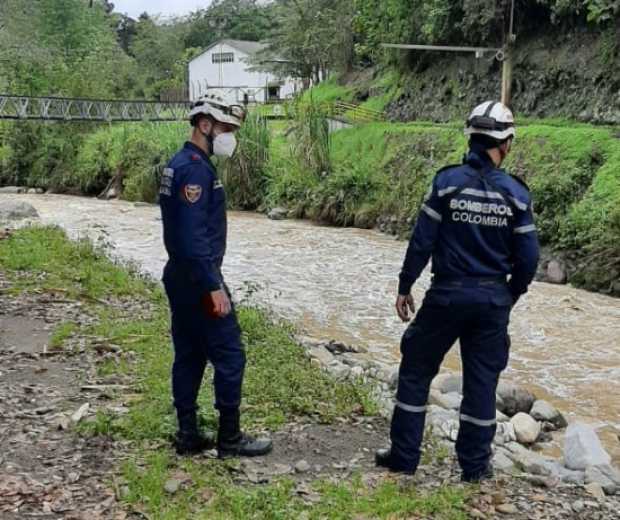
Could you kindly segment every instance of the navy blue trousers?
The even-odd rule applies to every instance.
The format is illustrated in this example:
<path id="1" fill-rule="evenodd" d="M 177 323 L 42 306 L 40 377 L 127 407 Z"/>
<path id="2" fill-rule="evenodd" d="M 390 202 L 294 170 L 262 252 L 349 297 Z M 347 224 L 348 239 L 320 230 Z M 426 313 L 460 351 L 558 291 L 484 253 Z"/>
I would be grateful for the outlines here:
<path id="1" fill-rule="evenodd" d="M 240 406 L 243 377 L 246 359 L 236 314 L 234 310 L 227 317 L 219 319 L 209 318 L 201 303 L 202 294 L 197 291 L 194 283 L 188 277 L 186 270 L 176 269 L 167 264 L 163 280 L 171 310 L 171 327 L 174 350 L 174 360 L 172 368 L 172 389 L 175 407 L 179 418 L 196 413 L 197 407 L 197 399 L 207 362 L 211 362 L 214 368 L 215 407 L 223 412 L 236 410 Z"/>
<path id="2" fill-rule="evenodd" d="M 401 343 L 402 358 L 399 373 L 397 400 L 391 426 L 392 455 L 394 464 L 402 469 L 415 471 L 420 460 L 420 447 L 423 436 L 427 401 L 431 382 L 438 372 L 445 355 L 456 341 L 460 340 L 463 369 L 463 398 L 460 410 L 460 425 L 456 448 L 459 462 L 464 473 L 468 475 L 477 475 L 483 472 L 492 455 L 491 446 L 496 430 L 496 389 L 500 374 L 507 364 L 510 344 L 507 330 L 511 306 L 498 298 L 499 303 L 453 303 L 447 298 L 434 296 L 431 289 L 414 321 L 404 333 Z"/>

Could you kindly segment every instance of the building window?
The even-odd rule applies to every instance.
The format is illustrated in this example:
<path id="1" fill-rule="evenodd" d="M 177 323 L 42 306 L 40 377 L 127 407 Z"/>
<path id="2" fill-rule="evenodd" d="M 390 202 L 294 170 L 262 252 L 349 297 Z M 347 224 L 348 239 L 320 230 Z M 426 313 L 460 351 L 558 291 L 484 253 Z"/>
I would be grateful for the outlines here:
<path id="1" fill-rule="evenodd" d="M 213 53 L 212 56 L 212 63 L 217 63 L 215 64 L 224 63 L 233 63 L 234 61 L 234 53 L 230 52 L 232 53 Z"/>

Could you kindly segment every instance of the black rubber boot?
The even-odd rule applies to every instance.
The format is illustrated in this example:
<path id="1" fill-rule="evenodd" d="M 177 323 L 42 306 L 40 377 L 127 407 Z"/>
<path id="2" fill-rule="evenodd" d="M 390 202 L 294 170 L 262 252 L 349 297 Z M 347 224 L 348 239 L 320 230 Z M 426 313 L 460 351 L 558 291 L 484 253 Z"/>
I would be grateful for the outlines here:
<path id="1" fill-rule="evenodd" d="M 489 463 L 488 463 L 484 470 L 474 473 L 469 473 L 463 472 L 461 477 L 461 481 L 469 483 L 479 483 L 483 481 L 492 479 L 494 476 L 493 466 Z"/>
<path id="2" fill-rule="evenodd" d="M 252 457 L 265 455 L 271 452 L 272 448 L 272 440 L 267 438 L 257 439 L 242 432 L 240 428 L 240 414 L 238 410 L 221 412 L 218 433 L 218 440 L 217 445 L 219 458 L 240 457 Z"/>
<path id="3" fill-rule="evenodd" d="M 198 430 L 196 414 L 193 413 L 179 416 L 179 427 L 174 442 L 177 454 L 182 455 L 190 455 L 199 453 L 203 451 L 215 448 L 215 440 L 213 435 L 205 435 Z"/>
<path id="4" fill-rule="evenodd" d="M 401 463 L 399 463 L 393 459 L 392 454 L 390 449 L 379 449 L 375 454 L 375 462 L 377 466 L 385 468 L 392 472 L 406 474 L 411 475 L 415 474 L 417 468 L 407 467 Z"/>

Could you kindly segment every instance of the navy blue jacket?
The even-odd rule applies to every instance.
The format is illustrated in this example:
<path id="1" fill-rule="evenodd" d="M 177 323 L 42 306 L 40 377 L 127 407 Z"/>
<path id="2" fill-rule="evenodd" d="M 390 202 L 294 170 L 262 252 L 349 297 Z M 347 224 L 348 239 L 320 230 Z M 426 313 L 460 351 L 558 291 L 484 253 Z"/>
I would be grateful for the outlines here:
<path id="1" fill-rule="evenodd" d="M 214 167 L 207 154 L 190 142 L 186 142 L 184 146 L 172 159 L 163 173 L 159 194 L 164 233 L 164 243 L 172 265 L 189 271 L 190 278 L 195 281 L 197 290 L 202 292 L 220 290 L 223 285 L 221 267 L 226 247 L 227 222 L 225 192 Z"/>
<path id="2" fill-rule="evenodd" d="M 435 281 L 486 278 L 504 278 L 511 274 L 508 287 L 514 303 L 526 291 L 535 274 L 539 256 L 539 245 L 533 217 L 531 196 L 526 185 L 495 166 L 485 151 L 473 148 L 466 157 L 463 165 L 448 167 L 438 172 L 421 208 L 400 275 L 399 294 L 407 295 L 432 256 L 432 270 Z"/>

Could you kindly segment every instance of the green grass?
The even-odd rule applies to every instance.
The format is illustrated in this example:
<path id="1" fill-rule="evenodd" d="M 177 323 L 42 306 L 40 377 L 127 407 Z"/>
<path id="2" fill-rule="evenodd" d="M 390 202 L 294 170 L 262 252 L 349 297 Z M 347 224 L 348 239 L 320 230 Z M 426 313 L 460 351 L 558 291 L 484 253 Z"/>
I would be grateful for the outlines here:
<path id="1" fill-rule="evenodd" d="M 49 347 L 54 349 L 58 349 L 62 348 L 66 340 L 67 340 L 77 332 L 79 328 L 77 324 L 73 322 L 64 322 L 56 326 L 50 338 L 49 343 Z"/>
<path id="2" fill-rule="evenodd" d="M 387 69 L 380 74 L 371 84 L 369 89 L 370 95 L 361 105 L 363 108 L 383 112 L 390 102 L 396 100 L 402 95 L 403 91 L 401 84 L 401 75 L 396 69 Z"/>
<path id="3" fill-rule="evenodd" d="M 244 385 L 243 420 L 247 427 L 273 430 L 297 417 L 308 417 L 319 422 L 331 422 L 337 417 L 348 417 L 359 414 L 375 414 L 376 406 L 370 396 L 370 389 L 359 383 L 339 383 L 312 365 L 301 349 L 292 339 L 292 330 L 287 326 L 273 323 L 263 311 L 253 308 L 241 307 L 238 312 L 247 348 L 248 365 Z M 140 361 L 134 371 L 136 390 L 143 398 L 136 402 L 127 416 L 119 418 L 114 428 L 125 438 L 144 440 L 165 439 L 174 432 L 175 422 L 171 406 L 169 373 L 172 361 L 172 349 L 168 335 L 168 313 L 162 294 L 157 290 L 157 310 L 150 319 L 142 321 L 124 320 L 122 315 L 109 314 L 91 332 L 98 337 L 114 338 L 114 343 L 120 345 L 123 350 L 134 352 Z M 212 406 L 214 397 L 211 384 L 204 384 L 199 400 L 205 422 L 213 428 L 216 423 L 216 416 Z M 107 373 L 114 367 L 107 362 L 103 373 Z M 211 372 L 204 377 L 208 382 L 212 376 Z"/>
<path id="4" fill-rule="evenodd" d="M 161 289 L 133 272 L 111 262 L 87 241 L 72 242 L 57 228 L 33 228 L 16 232 L 11 239 L 0 242 L 0 269 L 24 291 L 50 291 L 57 285 L 68 288 L 67 297 L 93 297 L 88 310 L 99 317 L 99 323 L 84 331 L 90 336 L 104 338 L 120 346 L 125 356 L 120 362 L 108 361 L 98 366 L 99 376 L 129 374 L 134 378 L 133 397 L 129 400 L 129 413 L 119 416 L 100 409 L 93 419 L 81 423 L 77 431 L 82 435 L 102 435 L 133 441 L 133 447 L 122 465 L 120 485 L 126 486 L 125 502 L 129 508 L 142 511 L 154 519 L 297 519 L 304 515 L 310 519 L 348 519 L 365 515 L 372 518 L 407 518 L 414 515 L 450 520 L 466 519 L 464 505 L 468 493 L 461 488 L 443 488 L 422 492 L 387 479 L 375 488 L 367 488 L 358 477 L 338 483 L 317 481 L 310 484 L 320 498 L 316 504 L 307 504 L 294 492 L 294 484 L 286 478 L 261 486 L 237 484 L 234 479 L 237 462 L 202 459 L 180 459 L 172 454 L 168 438 L 176 430 L 170 391 L 170 369 L 172 358 L 166 301 Z M 276 430 L 292 420 L 330 423 L 360 415 L 374 415 L 377 411 L 369 387 L 359 381 L 339 382 L 312 364 L 292 338 L 292 327 L 276 322 L 263 310 L 242 306 L 238 312 L 248 356 L 242 408 L 244 427 L 253 430 Z M 129 295 L 139 301 L 149 300 L 154 309 L 152 316 L 138 319 L 102 300 Z M 215 427 L 212 386 L 205 381 L 200 396 L 202 423 Z M 59 343 L 77 331 L 72 323 L 63 323 L 56 329 L 54 336 Z M 180 478 L 185 482 L 174 496 L 164 492 L 164 484 L 170 478 Z"/>
<path id="5" fill-rule="evenodd" d="M 330 79 L 322 82 L 312 88 L 305 91 L 301 97 L 301 103 L 307 103 L 311 102 L 320 104 L 327 103 L 332 103 L 336 101 L 344 101 L 348 102 L 353 100 L 353 89 L 339 84 L 337 78 L 330 78 Z"/>
<path id="6" fill-rule="evenodd" d="M 122 269 L 108 260 L 102 250 L 95 247 L 87 239 L 70 243 L 61 229 L 52 227 L 31 227 L 14 234 L 10 238 L 0 242 L 0 266 L 14 273 L 15 286 L 21 290 L 36 289 L 63 294 L 74 298 L 78 297 L 91 301 L 113 296 L 118 297 L 128 296 L 145 297 L 149 294 L 149 284 L 139 278 L 133 270 Z"/>
<path id="7" fill-rule="evenodd" d="M 144 496 L 149 497 L 148 512 L 157 511 L 155 518 L 165 520 L 194 519 L 198 520 L 251 519 L 295 519 L 299 518 L 341 520 L 357 518 L 427 518 L 451 520 L 464 520 L 468 517 L 463 506 L 470 492 L 460 488 L 443 487 L 429 492 L 420 492 L 412 486 L 403 486 L 392 480 L 382 481 L 373 490 L 366 487 L 358 476 L 353 476 L 349 481 L 337 483 L 322 481 L 316 481 L 309 487 L 322 498 L 315 504 L 309 505 L 296 495 L 294 483 L 286 478 L 266 486 L 241 487 L 233 483 L 231 477 L 235 466 L 210 462 L 218 468 L 210 472 L 204 471 L 205 462 L 183 461 L 179 463 L 162 451 L 147 456 L 146 467 L 139 468 L 130 462 L 125 465 L 125 475 L 128 481 L 130 492 L 127 498 L 128 502 L 140 506 L 144 503 Z M 188 483 L 172 499 L 164 490 L 164 484 L 168 478 L 188 479 Z"/>

